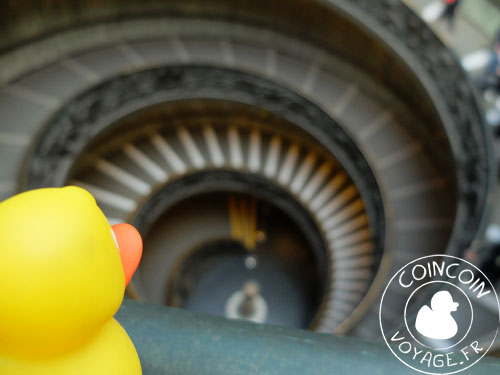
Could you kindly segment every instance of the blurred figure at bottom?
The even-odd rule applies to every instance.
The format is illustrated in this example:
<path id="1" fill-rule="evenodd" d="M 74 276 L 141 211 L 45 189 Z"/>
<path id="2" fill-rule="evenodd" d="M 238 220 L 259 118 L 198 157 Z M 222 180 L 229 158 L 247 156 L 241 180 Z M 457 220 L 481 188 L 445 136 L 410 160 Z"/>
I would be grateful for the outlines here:
<path id="1" fill-rule="evenodd" d="M 444 0 L 444 7 L 443 12 L 441 15 L 441 19 L 446 19 L 448 26 L 449 30 L 453 32 L 454 30 L 455 18 L 456 14 L 460 1 L 461 0 Z"/>
<path id="2" fill-rule="evenodd" d="M 481 91 L 485 100 L 491 107 L 486 112 L 485 116 L 488 124 L 493 127 L 495 136 L 500 136 L 500 29 L 496 35 L 490 55 L 489 61 L 483 73 L 477 78 L 476 82 L 477 86 Z"/>

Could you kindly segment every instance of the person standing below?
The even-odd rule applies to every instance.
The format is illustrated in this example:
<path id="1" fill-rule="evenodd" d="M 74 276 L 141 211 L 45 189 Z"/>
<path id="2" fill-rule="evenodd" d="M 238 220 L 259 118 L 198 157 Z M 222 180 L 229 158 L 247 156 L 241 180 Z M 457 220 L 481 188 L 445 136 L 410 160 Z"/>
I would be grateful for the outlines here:
<path id="1" fill-rule="evenodd" d="M 483 73 L 476 80 L 478 88 L 482 91 L 485 96 L 486 100 L 491 101 L 497 96 L 500 96 L 500 29 L 492 44 L 492 48 L 490 54 L 489 61 Z"/>
<path id="2" fill-rule="evenodd" d="M 444 9 L 442 15 L 441 13 L 441 18 L 443 18 L 447 20 L 448 26 L 450 31 L 454 31 L 455 17 L 460 1 L 461 0 L 444 0 Z"/>
<path id="3" fill-rule="evenodd" d="M 492 88 L 494 89 L 497 96 L 500 96 L 500 36 L 499 34 L 493 44 L 493 50 L 492 57 L 489 64 L 487 68 L 487 72 L 493 77 L 492 82 Z"/>

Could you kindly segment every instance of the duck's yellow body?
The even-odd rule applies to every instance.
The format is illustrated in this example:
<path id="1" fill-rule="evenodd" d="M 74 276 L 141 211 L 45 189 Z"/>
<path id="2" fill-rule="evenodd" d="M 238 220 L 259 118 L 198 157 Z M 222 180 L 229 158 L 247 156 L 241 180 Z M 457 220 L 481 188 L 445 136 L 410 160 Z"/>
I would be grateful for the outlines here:
<path id="1" fill-rule="evenodd" d="M 91 340 L 66 354 L 39 358 L 9 357 L 0 358 L 0 373 L 12 375 L 32 375 L 36 374 L 53 375 L 85 375 L 89 374 L 102 375 L 132 375 L 141 374 L 141 366 L 134 346 L 125 331 L 116 320 L 111 319 Z"/>
<path id="2" fill-rule="evenodd" d="M 58 189 L 41 189 L 20 194 L 0 203 L 0 374 L 21 375 L 98 375 L 103 374 L 138 375 L 142 373 L 140 363 L 133 344 L 125 331 L 113 318 L 122 301 L 125 287 L 125 277 L 120 254 L 109 224 L 91 195 L 77 186 Z"/>

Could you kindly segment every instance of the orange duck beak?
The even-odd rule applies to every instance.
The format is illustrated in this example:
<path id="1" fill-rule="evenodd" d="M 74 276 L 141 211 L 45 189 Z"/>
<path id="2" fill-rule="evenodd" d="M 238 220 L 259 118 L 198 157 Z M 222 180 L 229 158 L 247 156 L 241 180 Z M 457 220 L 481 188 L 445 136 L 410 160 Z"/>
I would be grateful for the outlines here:
<path id="1" fill-rule="evenodd" d="M 127 286 L 139 264 L 142 255 L 143 247 L 142 239 L 139 233 L 131 224 L 121 223 L 112 226 L 118 246 L 120 254 L 125 277 L 125 282 Z"/>

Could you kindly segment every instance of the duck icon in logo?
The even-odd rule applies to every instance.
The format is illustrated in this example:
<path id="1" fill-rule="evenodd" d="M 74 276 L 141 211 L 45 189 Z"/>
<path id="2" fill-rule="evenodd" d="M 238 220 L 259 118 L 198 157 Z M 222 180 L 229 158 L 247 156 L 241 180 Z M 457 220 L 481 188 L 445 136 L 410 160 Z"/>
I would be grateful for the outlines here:
<path id="1" fill-rule="evenodd" d="M 434 294 L 431 300 L 431 307 L 425 305 L 420 308 L 416 318 L 415 327 L 418 332 L 424 336 L 431 339 L 444 340 L 452 338 L 457 334 L 458 328 L 455 319 L 452 317 L 451 312 L 457 311 L 458 303 L 453 301 L 451 294 L 447 291 L 439 291 Z"/>

